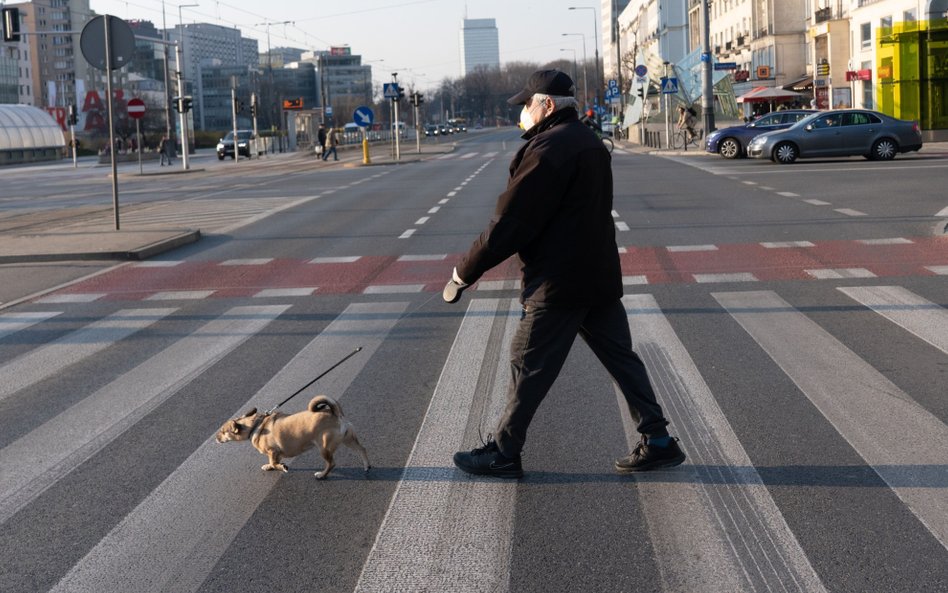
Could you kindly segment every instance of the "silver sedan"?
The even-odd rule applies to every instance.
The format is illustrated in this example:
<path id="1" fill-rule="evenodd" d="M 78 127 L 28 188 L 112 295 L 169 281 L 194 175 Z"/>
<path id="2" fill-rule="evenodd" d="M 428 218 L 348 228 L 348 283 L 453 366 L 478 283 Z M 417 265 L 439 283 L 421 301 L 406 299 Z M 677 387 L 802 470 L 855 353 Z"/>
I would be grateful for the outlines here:
<path id="1" fill-rule="evenodd" d="M 855 109 L 822 111 L 804 118 L 788 129 L 763 134 L 752 140 L 747 149 L 748 156 L 755 158 L 768 158 L 778 163 L 789 164 L 800 158 L 847 156 L 861 155 L 870 160 L 890 160 L 898 153 L 920 150 L 923 143 L 918 122 L 900 120 L 875 111 Z"/>

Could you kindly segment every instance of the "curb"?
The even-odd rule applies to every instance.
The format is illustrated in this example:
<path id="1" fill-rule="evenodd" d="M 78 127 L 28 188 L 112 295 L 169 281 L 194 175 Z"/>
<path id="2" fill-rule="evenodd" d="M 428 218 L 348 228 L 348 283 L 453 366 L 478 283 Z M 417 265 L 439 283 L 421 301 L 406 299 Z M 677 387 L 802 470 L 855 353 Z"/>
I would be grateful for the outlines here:
<path id="1" fill-rule="evenodd" d="M 196 242 L 201 238 L 200 230 L 189 230 L 131 250 L 73 252 L 61 253 L 42 253 L 0 256 L 0 264 L 21 263 L 38 263 L 81 260 L 85 261 L 96 260 L 126 260 L 141 261 L 184 245 Z"/>

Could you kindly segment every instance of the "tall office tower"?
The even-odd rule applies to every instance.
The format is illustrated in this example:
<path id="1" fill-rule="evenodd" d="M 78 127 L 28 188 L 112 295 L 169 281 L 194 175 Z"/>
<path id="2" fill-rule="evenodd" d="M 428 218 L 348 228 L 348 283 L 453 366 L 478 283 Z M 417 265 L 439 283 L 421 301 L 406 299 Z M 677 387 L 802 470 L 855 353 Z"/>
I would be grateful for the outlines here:
<path id="1" fill-rule="evenodd" d="M 477 67 L 500 68 L 498 32 L 495 19 L 463 19 L 461 31 L 461 54 L 462 75 L 467 75 Z"/>

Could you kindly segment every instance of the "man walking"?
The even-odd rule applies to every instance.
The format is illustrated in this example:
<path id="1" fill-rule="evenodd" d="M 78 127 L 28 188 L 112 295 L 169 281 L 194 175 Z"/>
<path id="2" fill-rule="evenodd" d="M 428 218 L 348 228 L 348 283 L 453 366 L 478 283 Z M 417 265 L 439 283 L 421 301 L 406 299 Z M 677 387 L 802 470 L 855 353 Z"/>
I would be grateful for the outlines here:
<path id="1" fill-rule="evenodd" d="M 338 161 L 337 147 L 339 140 L 337 132 L 335 128 L 330 128 L 327 134 L 326 147 L 323 152 L 322 159 L 323 161 L 327 161 L 330 153 L 332 153 L 334 161 Z"/>
<path id="2" fill-rule="evenodd" d="M 481 447 L 454 454 L 454 464 L 467 473 L 506 478 L 522 477 L 521 455 L 530 422 L 563 365 L 577 333 L 587 343 L 621 389 L 642 439 L 632 452 L 614 463 L 620 474 L 677 466 L 686 459 L 676 440 L 667 433 L 667 422 L 654 393 L 644 365 L 634 351 L 622 296 L 621 272 L 612 214 L 613 190 L 610 156 L 597 136 L 578 120 L 573 81 L 562 71 L 545 70 L 532 73 L 523 91 L 510 98 L 507 103 L 524 106 L 520 117 L 526 142 L 512 160 L 507 188 L 498 198 L 494 216 L 456 268 L 442 295 L 447 303 L 457 302 L 463 290 L 492 268 L 516 253 L 522 262 L 522 316 L 511 346 L 512 381 L 506 407 L 493 436 Z"/>

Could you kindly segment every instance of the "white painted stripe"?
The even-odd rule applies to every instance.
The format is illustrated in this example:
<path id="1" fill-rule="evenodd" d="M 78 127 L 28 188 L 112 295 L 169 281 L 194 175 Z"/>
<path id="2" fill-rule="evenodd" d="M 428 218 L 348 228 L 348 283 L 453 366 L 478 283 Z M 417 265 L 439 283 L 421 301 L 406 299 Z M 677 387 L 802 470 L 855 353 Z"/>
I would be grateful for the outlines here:
<path id="1" fill-rule="evenodd" d="M 450 200 L 446 198 L 441 200 L 438 203 L 442 205 L 447 204 Z"/>
<path id="2" fill-rule="evenodd" d="M 491 152 L 488 152 L 483 155 L 485 159 L 486 158 L 490 158 L 495 156 L 499 153 L 495 151 Z"/>
<path id="3" fill-rule="evenodd" d="M 943 546 L 948 547 L 948 494 L 936 474 L 948 466 L 948 447 L 933 445 L 948 442 L 948 426 L 919 405 L 907 394 L 818 325 L 771 291 L 739 293 L 719 293 L 713 295 L 767 353 L 857 452 L 889 486 Z"/>
<path id="4" fill-rule="evenodd" d="M 937 275 L 948 275 L 948 265 L 943 266 L 926 266 L 926 268 L 932 272 Z"/>
<path id="5" fill-rule="evenodd" d="M 476 286 L 476 290 L 520 290 L 522 287 L 520 279 L 510 279 L 506 280 L 497 280 L 479 281 Z"/>
<path id="6" fill-rule="evenodd" d="M 644 275 L 634 275 L 630 276 L 623 276 L 622 281 L 623 285 L 629 286 L 636 285 L 647 285 L 648 283 L 647 277 Z"/>
<path id="7" fill-rule="evenodd" d="M 804 202 L 812 205 L 821 206 L 827 206 L 832 204 L 829 202 L 824 201 L 816 199 L 806 199 L 808 200 L 803 200 Z"/>
<path id="8" fill-rule="evenodd" d="M 757 185 L 757 182 L 751 181 L 743 181 L 742 183 L 750 186 Z"/>
<path id="9" fill-rule="evenodd" d="M 319 289 L 316 287 L 300 287 L 298 288 L 288 288 L 266 289 L 260 291 L 254 295 L 254 298 L 270 298 L 301 297 L 310 296 Z"/>
<path id="10" fill-rule="evenodd" d="M 353 263 L 359 260 L 362 256 L 341 256 L 337 257 L 318 257 L 311 260 L 307 263 L 314 264 L 330 264 L 349 263 Z"/>
<path id="11" fill-rule="evenodd" d="M 867 216 L 867 214 L 857 210 L 845 208 L 833 209 L 837 212 L 849 216 Z"/>
<path id="12" fill-rule="evenodd" d="M 34 302 L 45 304 L 83 303 L 92 302 L 108 295 L 105 293 L 84 293 L 82 294 L 56 294 L 39 299 Z"/>
<path id="13" fill-rule="evenodd" d="M 417 230 L 413 228 L 405 231 L 397 238 L 402 239 L 406 239 L 411 237 L 416 231 Z"/>
<path id="14" fill-rule="evenodd" d="M 116 591 L 189 593 L 198 590 L 244 525 L 278 482 L 278 476 L 260 471 L 262 456 L 246 443 L 219 445 L 210 437 L 135 509 L 74 566 L 52 590 L 57 593 L 91 593 L 102 591 L 103 582 Z M 340 356 L 362 346 L 363 351 L 320 381 L 319 390 L 339 398 L 359 374 L 407 308 L 407 302 L 351 305 L 244 405 L 221 419 L 241 414 L 253 407 L 266 411 L 312 378 L 314 369 L 325 369 L 337 362 Z M 303 408 L 308 401 L 301 399 L 287 405 L 286 411 L 291 412 Z M 354 457 L 341 451 L 339 458 L 341 466 Z M 141 550 L 149 550 L 147 561 L 142 561 Z M 221 488 L 220 484 L 230 484 L 236 487 Z"/>
<path id="15" fill-rule="evenodd" d="M 838 290 L 928 343 L 948 354 L 948 310 L 901 287 L 895 286 L 877 286 L 873 287 L 838 287 Z"/>
<path id="16" fill-rule="evenodd" d="M 761 189 L 768 191 L 773 191 L 775 188 L 767 186 L 760 186 Z"/>
<path id="17" fill-rule="evenodd" d="M 437 213 L 440 209 L 441 208 L 437 206 L 430 209 L 429 208 L 428 214 L 433 214 Z"/>
<path id="18" fill-rule="evenodd" d="M 472 153 L 467 153 L 458 157 L 461 159 L 468 159 L 478 155 L 480 153 L 474 152 L 470 152 Z"/>
<path id="19" fill-rule="evenodd" d="M 483 424 L 494 422 L 503 410 L 509 377 L 505 361 L 509 359 L 509 345 L 517 324 L 519 304 L 513 300 L 473 299 L 468 309 L 448 356 L 404 471 L 354 590 L 359 593 L 418 591 L 440 591 L 456 593 L 474 593 L 484 591 L 507 591 L 509 584 L 513 539 L 513 521 L 517 483 L 509 480 L 472 480 L 455 469 L 451 462 L 451 453 L 473 445 L 464 441 L 465 429 L 471 422 Z M 485 360 L 491 329 L 498 311 L 506 318 L 502 352 L 495 353 L 496 360 Z M 491 385 L 489 399 L 479 419 L 469 419 L 478 385 Z M 493 376 L 479 379 L 482 369 L 489 369 Z"/>
<path id="20" fill-rule="evenodd" d="M 615 223 L 616 230 L 624 232 L 630 230 L 629 226 L 624 222 L 623 221 L 619 221 Z"/>
<path id="21" fill-rule="evenodd" d="M 55 374 L 72 365 L 112 345 L 142 329 L 148 327 L 176 310 L 172 308 L 138 309 L 120 310 L 102 319 L 58 339 L 0 366 L 0 402 L 16 392 Z"/>
<path id="22" fill-rule="evenodd" d="M 626 247 L 618 247 L 618 253 L 623 254 L 627 253 L 628 251 Z"/>
<path id="23" fill-rule="evenodd" d="M 641 503 L 654 553 L 662 574 L 662 591 L 793 591 L 826 592 L 823 585 L 696 366 L 651 295 L 631 295 L 623 298 L 636 348 L 648 368 L 658 397 L 688 456 L 686 464 L 674 471 L 676 478 L 652 480 L 649 476 L 636 477 L 637 505 Z M 640 439 L 621 392 L 615 390 L 630 450 Z"/>
<path id="24" fill-rule="evenodd" d="M 452 191 L 445 194 L 449 197 L 453 197 L 457 195 L 457 191 Z"/>
<path id="25" fill-rule="evenodd" d="M 447 254 L 433 254 L 431 255 L 403 255 L 398 258 L 397 261 L 404 262 L 433 261 L 442 261 L 447 258 Z"/>
<path id="26" fill-rule="evenodd" d="M 363 294 L 410 294 L 422 292 L 425 288 L 425 284 L 406 284 L 404 285 L 372 285 L 368 286 L 364 289 Z"/>
<path id="27" fill-rule="evenodd" d="M 8 313 L 0 315 L 0 340 L 8 336 L 46 320 L 61 314 L 61 312 L 27 312 L 23 313 Z"/>
<path id="28" fill-rule="evenodd" d="M 858 240 L 857 242 L 869 245 L 887 245 L 910 244 L 914 242 L 906 238 L 881 238 L 879 239 L 870 239 Z"/>
<path id="29" fill-rule="evenodd" d="M 460 186 L 455 188 L 454 187 L 454 191 L 460 191 L 464 188 Z"/>
<path id="30" fill-rule="evenodd" d="M 816 279 L 831 279 L 854 278 L 876 278 L 875 274 L 868 270 L 863 268 L 847 268 L 843 269 L 806 269 L 805 272 Z"/>
<path id="31" fill-rule="evenodd" d="M 816 246 L 812 242 L 806 241 L 788 241 L 786 242 L 765 242 L 759 243 L 764 247 L 770 249 L 783 248 L 812 247 Z"/>
<path id="32" fill-rule="evenodd" d="M 426 217 L 419 218 L 414 224 L 417 225 L 423 225 L 431 218 L 426 216 Z"/>
<path id="33" fill-rule="evenodd" d="M 249 258 L 245 259 L 233 259 L 224 261 L 219 265 L 226 266 L 233 266 L 256 265 L 264 265 L 273 261 L 273 258 Z"/>
<path id="34" fill-rule="evenodd" d="M 613 218 L 619 218 L 619 214 L 616 210 L 612 210 L 612 214 L 611 212 Z"/>
<path id="35" fill-rule="evenodd" d="M 216 290 L 196 290 L 194 291 L 168 291 L 156 293 L 144 299 L 150 301 L 171 300 L 195 300 L 204 299 L 212 295 Z"/>
<path id="36" fill-rule="evenodd" d="M 716 283 L 739 282 L 755 282 L 759 280 L 751 273 L 718 273 L 716 274 L 693 274 L 695 281 L 699 283 Z"/>
<path id="37" fill-rule="evenodd" d="M 134 267 L 174 267 L 184 263 L 182 260 L 151 260 L 147 261 L 138 262 Z"/>
<path id="38" fill-rule="evenodd" d="M 683 245 L 681 246 L 667 246 L 666 249 L 670 252 L 690 252 L 713 251 L 717 251 L 718 247 L 715 245 Z"/>
<path id="39" fill-rule="evenodd" d="M 800 197 L 800 195 L 792 192 L 777 192 L 778 195 L 785 197 Z"/>
<path id="40" fill-rule="evenodd" d="M 286 310 L 288 304 L 264 307 L 236 307 L 177 342 L 3 449 L 4 464 L 0 468 L 0 522 L 4 521 L 80 464 L 92 456 L 191 381 Z"/>
<path id="41" fill-rule="evenodd" d="M 948 217 L 948 206 L 934 215 L 937 217 Z"/>

